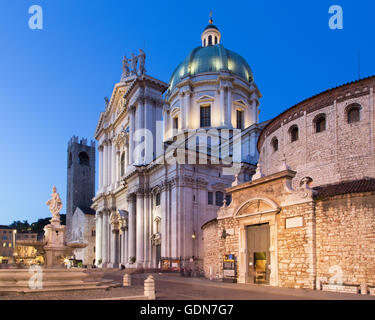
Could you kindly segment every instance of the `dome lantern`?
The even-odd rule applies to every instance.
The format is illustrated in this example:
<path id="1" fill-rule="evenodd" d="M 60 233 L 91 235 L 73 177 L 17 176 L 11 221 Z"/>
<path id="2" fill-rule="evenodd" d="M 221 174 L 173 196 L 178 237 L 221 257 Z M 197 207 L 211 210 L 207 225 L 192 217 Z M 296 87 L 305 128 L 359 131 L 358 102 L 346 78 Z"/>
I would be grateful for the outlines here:
<path id="1" fill-rule="evenodd" d="M 205 29 L 204 30 L 201 36 L 202 43 L 202 47 L 205 47 L 213 45 L 220 44 L 221 34 L 218 29 L 213 23 L 212 15 L 212 11 L 211 10 L 210 16 L 209 23 Z"/>

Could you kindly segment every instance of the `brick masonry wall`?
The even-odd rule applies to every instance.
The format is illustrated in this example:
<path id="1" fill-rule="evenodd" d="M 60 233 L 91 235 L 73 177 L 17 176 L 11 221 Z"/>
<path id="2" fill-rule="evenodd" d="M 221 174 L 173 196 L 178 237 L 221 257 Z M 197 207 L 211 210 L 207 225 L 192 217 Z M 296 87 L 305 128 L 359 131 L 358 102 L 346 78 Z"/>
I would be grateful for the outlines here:
<path id="1" fill-rule="evenodd" d="M 339 196 L 317 201 L 316 208 L 316 238 L 317 246 L 316 250 L 317 256 L 317 276 L 329 279 L 338 272 L 329 271 L 330 267 L 339 266 L 342 270 L 342 279 L 345 284 L 357 285 L 363 283 L 374 286 L 375 284 L 375 210 L 375 193 L 362 194 Z"/>

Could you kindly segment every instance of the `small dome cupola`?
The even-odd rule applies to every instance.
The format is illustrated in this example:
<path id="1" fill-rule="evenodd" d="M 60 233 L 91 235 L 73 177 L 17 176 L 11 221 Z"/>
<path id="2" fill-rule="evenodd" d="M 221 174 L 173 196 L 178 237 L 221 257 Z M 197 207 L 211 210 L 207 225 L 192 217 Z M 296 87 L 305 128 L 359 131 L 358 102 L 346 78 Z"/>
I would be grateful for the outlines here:
<path id="1" fill-rule="evenodd" d="M 204 30 L 201 36 L 202 43 L 202 47 L 206 47 L 218 44 L 220 44 L 221 34 L 218 29 L 214 24 L 213 26 L 212 11 L 210 14 L 209 24 Z"/>

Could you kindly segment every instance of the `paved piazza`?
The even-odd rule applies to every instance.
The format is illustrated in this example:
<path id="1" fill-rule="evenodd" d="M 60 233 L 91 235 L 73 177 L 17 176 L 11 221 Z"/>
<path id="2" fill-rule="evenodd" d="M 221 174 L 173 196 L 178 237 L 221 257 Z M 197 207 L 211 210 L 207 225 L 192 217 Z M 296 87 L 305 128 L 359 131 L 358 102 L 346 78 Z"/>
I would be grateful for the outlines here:
<path id="1" fill-rule="evenodd" d="M 164 274 L 153 274 L 156 285 L 156 300 L 375 300 L 375 296 L 366 296 L 350 294 L 341 294 L 303 289 L 298 289 L 276 288 L 275 287 L 244 284 L 234 284 L 212 281 L 202 278 L 188 278 L 175 274 L 162 273 Z M 123 300 L 136 299 L 143 294 L 143 282 L 148 274 L 137 274 L 132 276 L 132 281 L 133 285 L 129 288 L 120 287 L 107 290 L 85 290 L 79 291 L 32 294 L 13 296 L 1 296 L 0 300 L 89 300 L 93 299 L 104 300 Z M 124 272 L 110 270 L 105 273 L 105 278 L 114 280 L 121 283 Z"/>

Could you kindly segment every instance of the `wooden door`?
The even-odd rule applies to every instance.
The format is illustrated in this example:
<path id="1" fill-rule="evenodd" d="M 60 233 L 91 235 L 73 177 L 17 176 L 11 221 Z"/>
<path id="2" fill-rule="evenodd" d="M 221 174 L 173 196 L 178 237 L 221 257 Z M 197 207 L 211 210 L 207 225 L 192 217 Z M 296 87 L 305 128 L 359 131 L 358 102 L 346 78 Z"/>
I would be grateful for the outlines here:
<path id="1" fill-rule="evenodd" d="M 270 246 L 270 229 L 269 224 L 263 224 L 261 225 L 255 225 L 247 227 L 247 243 L 248 265 L 248 281 L 251 283 L 265 284 L 269 284 L 269 276 L 270 254 L 269 250 Z"/>

